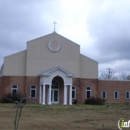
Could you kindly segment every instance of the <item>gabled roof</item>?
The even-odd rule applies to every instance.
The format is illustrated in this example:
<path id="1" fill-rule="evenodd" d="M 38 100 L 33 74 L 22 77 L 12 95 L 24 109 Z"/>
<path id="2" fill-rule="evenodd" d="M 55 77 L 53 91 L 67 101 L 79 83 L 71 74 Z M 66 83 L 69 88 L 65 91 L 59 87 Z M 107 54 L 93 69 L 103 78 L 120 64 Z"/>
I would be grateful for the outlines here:
<path id="1" fill-rule="evenodd" d="M 74 77 L 74 74 L 70 72 L 59 66 L 55 67 L 43 72 L 37 76 L 43 77 L 41 76 L 50 76 L 52 72 L 57 71 L 55 70 L 59 70 L 65 73 L 67 77 Z"/>
<path id="2" fill-rule="evenodd" d="M 27 41 L 27 43 L 38 39 L 46 37 L 53 34 L 57 35 L 73 43 L 78 46 L 80 46 L 80 45 L 76 43 L 73 41 L 72 41 L 69 39 L 61 35 L 56 32 L 53 32 L 51 33 L 40 37 Z"/>

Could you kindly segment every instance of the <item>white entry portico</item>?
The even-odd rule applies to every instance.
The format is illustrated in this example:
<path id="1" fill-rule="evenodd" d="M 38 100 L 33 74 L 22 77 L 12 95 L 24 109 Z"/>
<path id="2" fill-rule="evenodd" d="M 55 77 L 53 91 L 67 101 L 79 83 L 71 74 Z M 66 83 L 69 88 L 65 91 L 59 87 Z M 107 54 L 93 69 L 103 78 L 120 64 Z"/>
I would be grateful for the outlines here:
<path id="1" fill-rule="evenodd" d="M 56 104 L 63 103 L 63 105 L 68 105 L 66 104 L 72 105 L 72 79 L 74 76 L 75 75 L 70 72 L 64 69 L 59 66 L 52 68 L 39 74 L 40 80 L 40 86 L 39 99 L 39 103 L 44 105 L 46 104 L 50 105 L 52 104 Z"/>

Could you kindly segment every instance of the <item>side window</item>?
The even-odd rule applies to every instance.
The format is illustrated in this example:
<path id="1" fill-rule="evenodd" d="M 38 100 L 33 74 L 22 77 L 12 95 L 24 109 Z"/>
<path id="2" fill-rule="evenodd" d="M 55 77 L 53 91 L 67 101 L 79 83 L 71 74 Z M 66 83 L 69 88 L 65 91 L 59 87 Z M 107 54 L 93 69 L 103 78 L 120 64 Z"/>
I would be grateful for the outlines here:
<path id="1" fill-rule="evenodd" d="M 130 92 L 128 91 L 125 92 L 125 97 L 126 99 L 130 99 Z"/>
<path id="2" fill-rule="evenodd" d="M 74 86 L 72 86 L 72 99 L 75 99 L 76 97 L 76 87 Z"/>
<path id="3" fill-rule="evenodd" d="M 119 99 L 119 92 L 118 91 L 114 91 L 114 99 Z"/>
<path id="4" fill-rule="evenodd" d="M 36 98 L 36 86 L 34 85 L 33 84 L 30 88 L 30 98 Z"/>
<path id="5" fill-rule="evenodd" d="M 106 92 L 106 91 L 103 90 L 102 93 L 102 99 L 106 99 L 106 95 L 107 97 Z"/>
<path id="6" fill-rule="evenodd" d="M 86 99 L 90 98 L 91 96 L 91 87 L 86 87 Z"/>
<path id="7" fill-rule="evenodd" d="M 14 95 L 18 93 L 18 86 L 16 85 L 12 85 L 11 91 L 11 95 Z"/>

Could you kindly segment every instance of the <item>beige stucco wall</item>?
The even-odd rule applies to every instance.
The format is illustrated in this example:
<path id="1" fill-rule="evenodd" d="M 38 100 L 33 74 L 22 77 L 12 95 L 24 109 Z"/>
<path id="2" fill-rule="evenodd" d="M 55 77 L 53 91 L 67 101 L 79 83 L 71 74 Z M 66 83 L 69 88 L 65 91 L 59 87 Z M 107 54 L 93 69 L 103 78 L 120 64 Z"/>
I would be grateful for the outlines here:
<path id="1" fill-rule="evenodd" d="M 63 37 L 56 33 L 52 33 L 52 34 L 36 39 L 28 42 L 27 45 L 27 59 L 26 72 L 26 76 L 36 76 L 42 72 L 47 70 L 53 67 L 60 66 L 65 69 L 75 74 L 75 77 L 80 77 L 80 46 L 69 40 Z M 55 39 L 59 41 L 61 45 L 61 49 L 57 52 L 53 52 L 48 49 L 48 43 L 53 39 Z"/>
<path id="2" fill-rule="evenodd" d="M 98 79 L 98 62 L 95 61 L 81 54 L 80 57 L 80 69 L 81 75 L 80 73 L 81 77 L 82 78 L 89 78 Z"/>
<path id="3" fill-rule="evenodd" d="M 56 33 L 52 33 L 52 34 L 47 35 L 27 42 L 27 50 L 8 56 L 4 58 L 3 76 L 38 76 L 38 74 L 42 73 L 42 72 L 52 68 L 55 67 L 59 66 L 74 74 L 75 76 L 73 77 L 78 78 L 92 78 L 97 79 L 98 77 L 98 63 L 95 61 L 87 57 L 80 54 L 80 46 L 77 44 L 60 35 Z M 61 49 L 57 52 L 53 52 L 49 50 L 48 45 L 48 44 L 52 39 L 56 39 L 61 45 Z"/>
<path id="4" fill-rule="evenodd" d="M 6 76 L 25 76 L 26 66 L 26 50 L 6 57 L 4 59 L 4 68 L 3 75 Z"/>

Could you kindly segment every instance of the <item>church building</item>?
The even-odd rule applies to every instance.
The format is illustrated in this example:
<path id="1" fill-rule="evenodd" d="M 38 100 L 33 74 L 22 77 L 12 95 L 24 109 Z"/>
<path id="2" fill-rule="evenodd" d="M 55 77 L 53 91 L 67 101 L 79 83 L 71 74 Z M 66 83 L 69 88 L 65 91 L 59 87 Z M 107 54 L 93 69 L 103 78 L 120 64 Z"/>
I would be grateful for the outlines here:
<path id="1" fill-rule="evenodd" d="M 84 103 L 85 99 L 92 97 L 97 97 L 101 98 L 106 99 L 107 102 L 124 102 L 130 99 L 130 81 L 118 81 L 102 80 L 98 80 L 98 62 L 80 53 L 80 45 L 60 35 L 54 31 L 53 33 L 44 36 L 27 42 L 27 49 L 23 51 L 11 55 L 4 58 L 4 62 L 1 68 L 0 73 L 0 99 L 9 93 L 17 93 L 27 97 L 27 102 L 34 103 L 39 103 L 45 105 L 60 104 L 67 105 L 71 105 L 75 99 L 80 103 Z"/>

